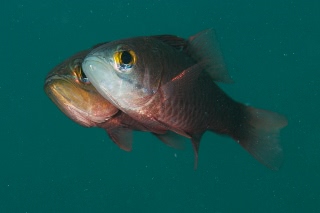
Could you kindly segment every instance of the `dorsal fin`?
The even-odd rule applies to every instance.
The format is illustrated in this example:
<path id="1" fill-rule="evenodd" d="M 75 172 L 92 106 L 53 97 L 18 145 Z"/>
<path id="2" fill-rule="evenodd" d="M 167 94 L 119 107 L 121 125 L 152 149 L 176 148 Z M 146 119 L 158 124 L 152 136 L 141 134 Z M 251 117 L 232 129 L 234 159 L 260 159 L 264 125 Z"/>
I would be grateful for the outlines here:
<path id="1" fill-rule="evenodd" d="M 198 62 L 203 62 L 206 64 L 205 71 L 211 76 L 214 81 L 218 81 L 226 83 L 232 83 L 233 81 L 229 75 L 225 64 L 223 58 L 215 33 L 213 29 L 208 29 L 197 34 L 189 38 L 189 44 L 187 48 L 187 53 L 192 57 Z"/>
<path id="2" fill-rule="evenodd" d="M 159 40 L 179 50 L 183 50 L 187 48 L 189 41 L 183 38 L 178 37 L 173 35 L 155 35 L 157 36 L 152 36 L 152 38 Z"/>
<path id="3" fill-rule="evenodd" d="M 215 81 L 227 83 L 232 83 L 233 81 L 229 75 L 217 40 L 215 33 L 213 29 L 208 29 L 190 37 L 188 40 L 172 35 L 162 35 L 152 36 L 152 37 L 165 43 L 179 50 L 184 51 L 197 62 L 201 62 L 206 63 L 205 70 L 211 77 Z"/>

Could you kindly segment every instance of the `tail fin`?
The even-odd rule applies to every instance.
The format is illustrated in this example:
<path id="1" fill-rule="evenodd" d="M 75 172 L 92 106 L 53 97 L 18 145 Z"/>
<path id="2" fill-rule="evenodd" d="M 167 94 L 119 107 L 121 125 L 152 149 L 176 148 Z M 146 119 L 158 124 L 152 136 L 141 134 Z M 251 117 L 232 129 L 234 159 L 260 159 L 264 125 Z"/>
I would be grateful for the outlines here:
<path id="1" fill-rule="evenodd" d="M 251 107 L 245 107 L 247 117 L 244 124 L 239 130 L 234 137 L 243 148 L 244 148 L 251 154 L 259 161 L 268 167 L 273 170 L 278 170 L 282 164 L 283 160 L 283 156 L 282 149 L 279 143 L 279 130 L 287 125 L 287 119 L 283 116 L 276 113 L 264 110 Z"/>

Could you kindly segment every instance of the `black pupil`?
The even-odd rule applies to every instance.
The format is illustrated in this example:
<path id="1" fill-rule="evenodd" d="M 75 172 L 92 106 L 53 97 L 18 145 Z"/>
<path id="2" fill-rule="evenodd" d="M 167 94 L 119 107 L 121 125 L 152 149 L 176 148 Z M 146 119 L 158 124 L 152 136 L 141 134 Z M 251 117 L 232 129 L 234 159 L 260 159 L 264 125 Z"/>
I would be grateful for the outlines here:
<path id="1" fill-rule="evenodd" d="M 80 69 L 80 73 L 82 78 L 84 79 L 88 78 L 87 77 L 83 71 L 84 70 Z"/>
<path id="2" fill-rule="evenodd" d="M 127 51 L 123 51 L 121 55 L 121 59 L 122 63 L 127 64 L 128 64 L 132 61 L 132 57 L 130 53 Z"/>

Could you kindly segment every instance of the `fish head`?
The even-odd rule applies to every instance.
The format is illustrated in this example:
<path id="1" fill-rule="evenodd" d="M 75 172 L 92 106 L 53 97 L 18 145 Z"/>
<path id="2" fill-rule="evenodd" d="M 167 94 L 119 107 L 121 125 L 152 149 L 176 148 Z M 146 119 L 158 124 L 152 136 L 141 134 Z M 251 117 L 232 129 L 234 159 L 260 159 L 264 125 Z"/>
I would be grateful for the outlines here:
<path id="1" fill-rule="evenodd" d="M 95 49 L 87 55 L 82 64 L 83 70 L 97 90 L 108 100 L 112 102 L 115 106 L 124 111 L 128 108 L 137 108 L 149 101 L 159 89 L 162 77 L 163 65 L 160 60 L 162 52 L 158 41 L 147 37 L 139 37 L 116 41 L 105 44 Z"/>
<path id="2" fill-rule="evenodd" d="M 47 75 L 45 82 L 44 89 L 49 98 L 57 105 L 59 109 L 71 119 L 77 123 L 84 126 L 91 127 L 104 122 L 120 111 L 98 93 L 98 92 L 88 80 L 82 70 L 81 64 L 85 55 L 90 51 L 84 51 L 68 59 L 57 66 Z"/>

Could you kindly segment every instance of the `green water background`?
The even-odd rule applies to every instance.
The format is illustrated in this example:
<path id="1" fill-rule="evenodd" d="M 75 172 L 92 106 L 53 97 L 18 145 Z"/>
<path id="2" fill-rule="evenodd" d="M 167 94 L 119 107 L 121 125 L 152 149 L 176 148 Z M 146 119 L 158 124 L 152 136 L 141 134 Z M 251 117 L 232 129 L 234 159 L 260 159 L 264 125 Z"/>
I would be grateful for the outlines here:
<path id="1" fill-rule="evenodd" d="M 319 117 L 320 96 L 320 53 L 320 3 L 316 1 L 281 0 L 261 1 L 246 0 L 241 1 L 87 1 L 4 1 L 0 17 L 1 29 L 0 37 L 1 51 L 0 111 L 1 115 L 0 148 L 0 212 L 213 212 L 217 213 L 240 212 L 320 212 L 320 140 Z M 279 112 L 287 116 L 289 124 L 280 134 L 285 155 L 284 165 L 278 172 L 270 171 L 254 159 L 230 138 L 219 136 L 209 132 L 204 135 L 200 149 L 198 171 L 193 171 L 193 152 L 190 144 L 183 150 L 175 150 L 164 145 L 148 133 L 135 133 L 133 152 L 129 153 L 122 151 L 112 143 L 103 130 L 94 128 L 89 129 L 79 126 L 64 116 L 46 96 L 43 90 L 44 78 L 51 68 L 72 54 L 100 42 L 139 35 L 172 34 L 187 37 L 207 28 L 215 28 L 230 72 L 236 83 L 229 85 L 221 85 L 234 99 L 254 106 Z"/>

